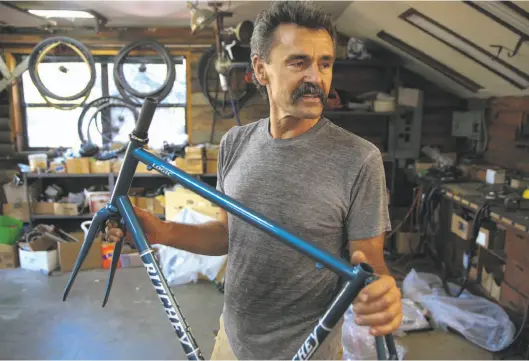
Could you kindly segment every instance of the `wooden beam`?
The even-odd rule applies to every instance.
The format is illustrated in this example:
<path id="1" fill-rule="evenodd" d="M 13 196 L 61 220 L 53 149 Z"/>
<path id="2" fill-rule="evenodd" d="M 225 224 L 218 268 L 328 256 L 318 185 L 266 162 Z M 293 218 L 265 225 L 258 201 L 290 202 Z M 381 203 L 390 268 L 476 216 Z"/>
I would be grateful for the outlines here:
<path id="1" fill-rule="evenodd" d="M 135 28 L 111 30 L 103 31 L 99 33 L 91 32 L 76 32 L 74 31 L 50 33 L 33 33 L 29 34 L 13 33 L 0 33 L 0 46 L 5 47 L 8 45 L 25 45 L 34 46 L 46 38 L 54 36 L 66 36 L 74 38 L 89 47 L 120 47 L 136 40 L 146 38 L 155 39 L 165 45 L 174 45 L 191 46 L 195 45 L 208 46 L 214 44 L 214 35 L 212 29 L 206 29 L 197 34 L 191 34 L 190 28 L 165 28 L 155 29 Z"/>
<path id="2" fill-rule="evenodd" d="M 189 51 L 186 57 L 186 108 L 187 106 L 186 113 L 186 131 L 188 135 L 188 143 L 192 144 L 191 143 L 192 135 L 192 104 L 191 97 L 192 75 L 192 64 L 193 60 L 191 55 Z"/>
<path id="3" fill-rule="evenodd" d="M 20 94 L 20 77 L 12 82 L 9 91 L 10 116 L 11 132 L 11 142 L 15 144 L 15 148 L 18 152 L 23 149 L 22 117 L 22 112 Z M 7 66 L 10 72 L 13 72 L 15 69 L 17 64 L 14 56 L 10 53 L 6 53 L 5 56 Z"/>

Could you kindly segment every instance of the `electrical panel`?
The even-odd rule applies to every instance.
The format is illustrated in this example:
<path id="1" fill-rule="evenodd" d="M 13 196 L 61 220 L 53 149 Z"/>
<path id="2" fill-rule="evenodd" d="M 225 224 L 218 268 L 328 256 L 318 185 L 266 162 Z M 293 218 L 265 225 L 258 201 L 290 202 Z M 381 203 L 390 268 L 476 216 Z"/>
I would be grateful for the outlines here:
<path id="1" fill-rule="evenodd" d="M 483 120 L 485 115 L 483 110 L 477 110 L 475 111 L 453 112 L 452 123 L 452 136 L 457 137 L 465 137 L 470 139 L 479 140 L 481 132 L 481 128 L 483 124 Z"/>

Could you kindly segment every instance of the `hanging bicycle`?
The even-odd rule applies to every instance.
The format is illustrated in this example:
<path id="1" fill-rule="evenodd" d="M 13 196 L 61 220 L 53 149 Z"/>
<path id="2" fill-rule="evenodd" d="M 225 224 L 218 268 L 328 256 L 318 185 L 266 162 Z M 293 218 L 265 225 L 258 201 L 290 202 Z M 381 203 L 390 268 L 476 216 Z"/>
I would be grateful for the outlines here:
<path id="1" fill-rule="evenodd" d="M 201 90 L 214 112 L 215 117 L 226 119 L 234 118 L 240 126 L 239 111 L 257 91 L 251 82 L 250 53 L 249 44 L 253 30 L 253 22 L 244 20 L 235 27 L 224 27 L 224 18 L 232 16 L 230 12 L 220 11 L 221 3 L 211 3 L 212 10 L 199 9 L 190 3 L 193 14 L 191 27 L 194 35 L 212 23 L 215 35 L 215 44 L 204 52 L 198 62 L 198 77 Z"/>

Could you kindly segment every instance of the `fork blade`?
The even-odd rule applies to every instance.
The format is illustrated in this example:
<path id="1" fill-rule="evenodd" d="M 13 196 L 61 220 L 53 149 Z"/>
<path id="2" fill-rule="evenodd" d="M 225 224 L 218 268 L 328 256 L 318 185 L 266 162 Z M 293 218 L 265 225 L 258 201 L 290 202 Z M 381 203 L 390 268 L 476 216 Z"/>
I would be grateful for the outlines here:
<path id="1" fill-rule="evenodd" d="M 102 305 L 103 308 L 107 304 L 114 277 L 118 264 L 122 248 L 123 240 L 121 241 L 116 243 L 113 252 L 109 275 L 107 282 L 104 298 Z"/>

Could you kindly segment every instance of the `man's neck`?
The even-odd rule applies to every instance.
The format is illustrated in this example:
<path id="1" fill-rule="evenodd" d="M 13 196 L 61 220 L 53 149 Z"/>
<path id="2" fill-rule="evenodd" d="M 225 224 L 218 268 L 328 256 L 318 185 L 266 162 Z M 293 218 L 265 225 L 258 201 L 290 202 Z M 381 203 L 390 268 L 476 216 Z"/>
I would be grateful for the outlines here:
<path id="1" fill-rule="evenodd" d="M 304 133 L 310 129 L 317 124 L 320 118 L 312 119 L 302 119 L 290 116 L 278 114 L 271 109 L 270 116 L 270 128 L 269 130 L 272 137 L 278 139 L 286 139 L 293 138 L 300 135 Z"/>

